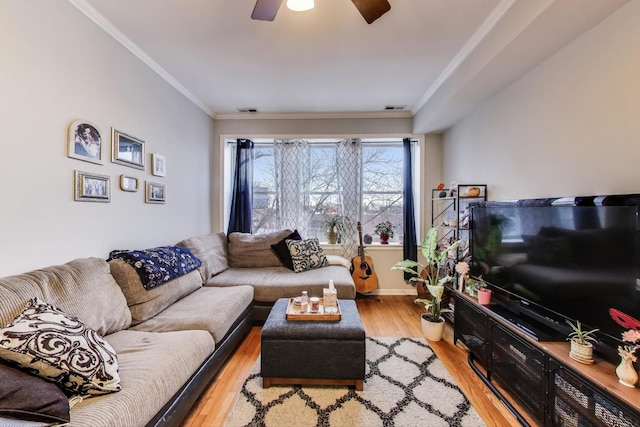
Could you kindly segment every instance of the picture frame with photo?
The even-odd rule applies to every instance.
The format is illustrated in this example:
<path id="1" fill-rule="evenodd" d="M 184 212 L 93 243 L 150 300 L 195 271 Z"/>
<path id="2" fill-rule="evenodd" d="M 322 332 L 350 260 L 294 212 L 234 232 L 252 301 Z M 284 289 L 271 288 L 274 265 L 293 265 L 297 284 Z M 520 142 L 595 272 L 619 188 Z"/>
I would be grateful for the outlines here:
<path id="1" fill-rule="evenodd" d="M 165 177 L 166 175 L 166 160 L 165 156 L 157 153 L 152 153 L 151 159 L 152 163 L 152 175 L 156 176 Z"/>
<path id="2" fill-rule="evenodd" d="M 111 180 L 110 176 L 75 170 L 74 173 L 74 200 L 77 201 L 100 202 L 110 202 L 111 198 Z"/>
<path id="3" fill-rule="evenodd" d="M 145 170 L 145 142 L 142 140 L 120 131 L 112 127 L 112 162 L 118 164 L 142 170 Z"/>
<path id="4" fill-rule="evenodd" d="M 101 134 L 97 126 L 88 120 L 80 119 L 72 122 L 69 127 L 68 134 L 68 139 L 67 156 L 76 159 L 102 165 L 104 164 L 103 157 L 103 146 Z"/>
<path id="5" fill-rule="evenodd" d="M 146 203 L 159 204 L 164 204 L 166 201 L 166 185 L 161 183 L 147 181 L 146 185 L 145 198 Z"/>
<path id="6" fill-rule="evenodd" d="M 139 189 L 139 182 L 138 178 L 130 176 L 125 175 L 121 175 L 120 178 L 120 186 L 121 190 L 129 192 L 137 192 Z"/>

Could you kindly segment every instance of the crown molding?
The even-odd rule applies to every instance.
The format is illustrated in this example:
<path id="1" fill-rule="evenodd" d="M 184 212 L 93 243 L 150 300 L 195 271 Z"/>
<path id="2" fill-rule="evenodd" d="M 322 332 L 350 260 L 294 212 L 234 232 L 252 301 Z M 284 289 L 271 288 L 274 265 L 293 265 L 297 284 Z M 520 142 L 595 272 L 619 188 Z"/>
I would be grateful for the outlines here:
<path id="1" fill-rule="evenodd" d="M 411 111 L 373 111 L 369 112 L 331 112 L 297 113 L 262 113 L 258 112 L 254 113 L 216 113 L 214 119 L 217 120 L 295 120 L 318 119 L 375 119 L 398 118 L 410 118 L 414 116 Z"/>
<path id="2" fill-rule="evenodd" d="M 208 115 L 215 119 L 215 113 L 211 110 L 199 99 L 163 68 L 127 37 L 92 6 L 84 0 L 67 0 L 89 18 L 107 33 L 138 58 L 193 103 Z"/>
<path id="3" fill-rule="evenodd" d="M 431 98 L 438 90 L 453 74 L 461 65 L 464 61 L 476 48 L 495 26 L 509 9 L 510 9 L 517 0 L 501 0 L 499 4 L 495 7 L 491 13 L 478 29 L 465 44 L 425 93 L 416 105 L 412 109 L 413 114 L 416 114 Z"/>

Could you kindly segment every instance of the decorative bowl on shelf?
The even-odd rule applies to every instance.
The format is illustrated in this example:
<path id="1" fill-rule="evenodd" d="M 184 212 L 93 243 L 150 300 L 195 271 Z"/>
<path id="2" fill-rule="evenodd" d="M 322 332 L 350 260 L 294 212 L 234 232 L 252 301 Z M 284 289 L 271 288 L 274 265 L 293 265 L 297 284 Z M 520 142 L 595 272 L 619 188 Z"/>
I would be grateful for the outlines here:
<path id="1" fill-rule="evenodd" d="M 481 192 L 480 188 L 476 187 L 472 187 L 467 190 L 467 196 L 470 197 L 476 197 L 480 196 L 480 192 Z"/>

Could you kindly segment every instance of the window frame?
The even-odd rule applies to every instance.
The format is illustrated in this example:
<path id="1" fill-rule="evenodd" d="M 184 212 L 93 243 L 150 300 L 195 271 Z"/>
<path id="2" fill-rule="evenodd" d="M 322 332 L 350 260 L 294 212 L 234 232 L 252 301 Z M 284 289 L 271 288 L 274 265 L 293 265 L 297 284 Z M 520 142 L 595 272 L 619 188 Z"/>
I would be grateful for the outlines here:
<path id="1" fill-rule="evenodd" d="M 331 146 L 340 140 L 357 137 L 351 136 L 321 136 L 297 135 L 275 136 L 271 135 L 251 136 L 220 135 L 221 141 L 221 161 L 220 176 L 223 183 L 222 190 L 224 203 L 221 204 L 219 218 L 220 227 L 223 231 L 229 217 L 234 168 L 235 151 L 233 147 L 238 138 L 247 138 L 253 140 L 256 148 L 268 146 L 273 147 L 273 139 L 303 139 L 311 141 L 314 146 Z M 425 137 L 421 135 L 406 135 L 361 136 L 359 137 L 366 148 L 378 145 L 382 146 L 397 145 L 401 147 L 403 138 L 410 138 L 413 144 L 412 153 L 414 192 L 414 201 L 416 224 L 416 231 L 420 236 L 423 221 L 421 219 L 425 213 L 426 204 L 424 194 L 427 188 L 423 185 L 425 176 L 424 166 L 425 160 L 423 147 Z M 395 237 L 389 246 L 401 244 L 402 224 L 399 224 Z M 371 194 L 363 189 L 361 203 L 361 212 L 364 212 L 364 194 Z M 275 191 L 268 190 L 257 194 L 275 195 Z M 402 194 L 402 189 L 398 192 L 380 192 L 388 194 Z M 325 239 L 324 234 L 321 240 Z"/>

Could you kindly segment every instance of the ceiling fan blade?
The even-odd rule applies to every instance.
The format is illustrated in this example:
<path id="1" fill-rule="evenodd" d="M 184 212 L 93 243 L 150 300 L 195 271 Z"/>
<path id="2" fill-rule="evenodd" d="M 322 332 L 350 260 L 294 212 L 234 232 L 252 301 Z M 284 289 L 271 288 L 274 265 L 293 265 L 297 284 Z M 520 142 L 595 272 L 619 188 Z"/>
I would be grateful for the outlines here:
<path id="1" fill-rule="evenodd" d="M 273 21 L 277 13 L 282 2 L 282 0 L 256 0 L 256 2 L 252 13 L 251 18 L 255 20 Z"/>
<path id="2" fill-rule="evenodd" d="M 391 6 L 387 0 L 352 0 L 352 1 L 361 14 L 368 24 L 370 24 L 380 17 L 385 13 L 390 10 Z"/>

